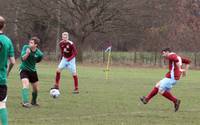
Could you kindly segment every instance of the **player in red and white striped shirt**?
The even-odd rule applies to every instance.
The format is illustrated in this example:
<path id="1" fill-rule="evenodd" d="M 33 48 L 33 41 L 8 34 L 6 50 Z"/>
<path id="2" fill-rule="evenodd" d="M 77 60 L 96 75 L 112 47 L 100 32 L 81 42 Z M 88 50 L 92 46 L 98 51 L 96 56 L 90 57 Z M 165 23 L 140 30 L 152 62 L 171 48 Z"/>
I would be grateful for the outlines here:
<path id="1" fill-rule="evenodd" d="M 73 93 L 77 94 L 79 93 L 78 86 L 78 78 L 76 68 L 76 62 L 75 58 L 77 54 L 77 50 L 73 42 L 68 39 L 69 37 L 69 36 L 68 32 L 63 32 L 62 35 L 62 39 L 59 44 L 60 50 L 61 50 L 61 54 L 62 58 L 59 65 L 58 66 L 56 73 L 54 88 L 59 89 L 60 84 L 61 72 L 62 70 L 66 68 L 67 69 L 70 71 L 73 77 L 74 81 L 74 89 Z"/>
<path id="2" fill-rule="evenodd" d="M 175 53 L 171 52 L 172 51 L 168 48 L 166 48 L 162 50 L 162 54 L 168 61 L 169 59 L 169 71 L 165 76 L 165 78 L 158 82 L 154 88 L 152 90 L 147 96 L 140 97 L 140 100 L 145 104 L 147 104 L 150 100 L 153 97 L 159 92 L 160 94 L 168 99 L 174 103 L 174 106 L 175 112 L 178 111 L 179 107 L 181 101 L 172 95 L 170 91 L 172 88 L 177 82 L 180 78 L 182 76 L 180 75 L 185 76 L 191 62 L 189 59 L 181 57 Z M 183 70 L 183 65 L 181 64 L 185 64 L 185 68 Z"/>

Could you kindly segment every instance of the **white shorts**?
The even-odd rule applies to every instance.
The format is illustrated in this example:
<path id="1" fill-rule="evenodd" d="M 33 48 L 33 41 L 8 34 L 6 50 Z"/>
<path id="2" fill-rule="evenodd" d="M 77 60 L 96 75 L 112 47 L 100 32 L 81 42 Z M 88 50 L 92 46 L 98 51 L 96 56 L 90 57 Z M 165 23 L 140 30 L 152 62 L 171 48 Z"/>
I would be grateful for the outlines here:
<path id="1" fill-rule="evenodd" d="M 59 65 L 58 66 L 59 69 L 63 70 L 64 69 L 68 69 L 72 75 L 75 74 L 76 74 L 76 65 L 75 58 L 71 59 L 73 60 L 67 61 L 67 59 L 63 57 L 62 58 L 62 59 Z"/>
<path id="2" fill-rule="evenodd" d="M 160 83 L 159 90 L 164 91 L 172 90 L 170 89 L 178 82 L 176 80 L 168 78 L 165 78 L 161 80 Z"/>

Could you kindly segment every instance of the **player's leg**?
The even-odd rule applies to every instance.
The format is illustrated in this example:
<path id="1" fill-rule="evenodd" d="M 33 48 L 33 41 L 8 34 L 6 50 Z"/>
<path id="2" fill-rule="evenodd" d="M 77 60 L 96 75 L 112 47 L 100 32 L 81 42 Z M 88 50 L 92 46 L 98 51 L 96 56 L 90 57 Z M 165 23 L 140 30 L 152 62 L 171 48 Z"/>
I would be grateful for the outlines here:
<path id="1" fill-rule="evenodd" d="M 56 74 L 55 81 L 54 88 L 59 89 L 60 85 L 61 71 L 63 71 L 59 68 L 56 69 Z"/>
<path id="2" fill-rule="evenodd" d="M 8 125 L 8 115 L 6 106 L 7 94 L 7 86 L 5 85 L 0 85 L 0 113 L 1 125 Z"/>
<path id="3" fill-rule="evenodd" d="M 22 81 L 22 93 L 21 91 L 22 99 L 22 103 L 23 107 L 29 107 L 29 82 L 28 78 L 23 78 Z"/>
<path id="4" fill-rule="evenodd" d="M 180 100 L 176 98 L 176 97 L 172 95 L 170 91 L 175 84 L 176 84 L 176 80 L 171 79 L 167 78 L 165 78 L 160 85 L 159 89 L 159 93 L 163 96 L 169 100 L 174 103 L 175 112 L 176 111 L 178 111 L 180 103 Z"/>
<path id="5" fill-rule="evenodd" d="M 30 76 L 30 80 L 32 87 L 33 92 L 32 90 L 32 95 L 31 104 L 34 106 L 40 106 L 37 104 L 37 100 L 39 88 L 39 81 L 38 77 L 37 72 L 32 72 L 32 74 Z"/>
<path id="6" fill-rule="evenodd" d="M 73 75 L 74 85 L 74 89 L 73 93 L 76 93 L 74 94 L 79 93 L 78 82 L 78 77 L 77 73 L 74 73 Z"/>
<path id="7" fill-rule="evenodd" d="M 60 85 L 61 73 L 61 72 L 65 67 L 66 69 L 67 61 L 67 60 L 63 57 L 59 65 L 58 66 L 57 70 L 56 71 L 55 83 L 53 88 L 59 89 Z"/>
<path id="8" fill-rule="evenodd" d="M 32 90 L 33 88 L 32 97 L 31 104 L 35 106 L 39 106 L 39 104 L 37 102 L 38 93 L 39 89 L 39 82 L 34 82 L 36 83 L 32 83 Z"/>
<path id="9" fill-rule="evenodd" d="M 22 82 L 22 89 L 21 93 L 22 99 L 22 106 L 27 108 L 30 107 L 29 100 L 29 79 L 28 75 L 29 77 L 29 72 L 24 70 L 23 69 L 20 73 L 20 77 Z"/>
<path id="10" fill-rule="evenodd" d="M 181 100 L 178 99 L 174 96 L 173 96 L 169 90 L 167 90 L 163 92 L 162 95 L 163 96 L 174 103 L 174 110 L 175 112 L 178 111 L 181 101 Z"/>
<path id="11" fill-rule="evenodd" d="M 152 98 L 157 94 L 159 89 L 158 89 L 160 85 L 160 80 L 156 85 L 150 92 L 147 96 L 140 97 L 140 100 L 145 104 L 147 104 L 151 99 Z"/>
<path id="12" fill-rule="evenodd" d="M 74 89 L 73 93 L 76 94 L 80 93 L 79 92 L 78 85 L 78 77 L 77 73 L 76 68 L 75 58 L 74 58 L 69 62 L 69 66 L 68 64 L 67 69 L 69 70 L 73 77 L 74 83 Z"/>
<path id="13" fill-rule="evenodd" d="M 176 80 L 173 80 L 168 78 L 164 78 L 161 82 L 159 89 L 159 93 L 163 96 L 170 100 L 170 101 L 175 102 L 176 101 L 176 97 L 173 96 L 170 92 L 171 89 L 176 82 Z"/>
<path id="14" fill-rule="evenodd" d="M 8 115 L 7 111 L 6 104 L 5 102 L 0 102 L 0 113 L 1 125 L 8 125 Z"/>

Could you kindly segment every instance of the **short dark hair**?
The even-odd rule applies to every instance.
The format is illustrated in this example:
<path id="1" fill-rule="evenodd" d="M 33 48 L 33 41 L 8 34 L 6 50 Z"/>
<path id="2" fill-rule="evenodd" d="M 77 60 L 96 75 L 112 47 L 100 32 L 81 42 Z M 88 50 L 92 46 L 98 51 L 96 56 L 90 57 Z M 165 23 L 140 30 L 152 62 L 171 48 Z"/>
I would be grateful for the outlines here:
<path id="1" fill-rule="evenodd" d="M 169 48 L 164 48 L 164 50 L 163 48 L 161 52 L 171 52 L 171 49 Z"/>
<path id="2" fill-rule="evenodd" d="M 29 40 L 33 40 L 35 44 L 39 45 L 40 41 L 41 40 L 37 37 L 35 36 L 33 37 Z"/>
<path id="3" fill-rule="evenodd" d="M 5 20 L 1 15 L 0 17 L 0 30 L 2 30 L 5 24 Z"/>

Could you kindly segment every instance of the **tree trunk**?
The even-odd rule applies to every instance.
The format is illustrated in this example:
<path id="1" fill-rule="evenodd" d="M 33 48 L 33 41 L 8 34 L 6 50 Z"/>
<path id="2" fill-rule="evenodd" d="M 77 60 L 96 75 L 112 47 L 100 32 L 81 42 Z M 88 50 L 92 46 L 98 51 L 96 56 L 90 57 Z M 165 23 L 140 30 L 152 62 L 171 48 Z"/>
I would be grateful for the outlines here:
<path id="1" fill-rule="evenodd" d="M 84 46 L 85 37 L 83 36 L 77 36 L 79 37 L 75 37 L 77 38 L 76 45 L 78 53 L 77 57 L 76 58 L 78 62 L 82 63 L 83 62 L 83 58 Z"/>
<path id="2" fill-rule="evenodd" d="M 134 51 L 134 63 L 137 63 L 137 53 L 138 52 Z"/>
<path id="3" fill-rule="evenodd" d="M 15 41 L 14 42 L 16 43 L 15 48 L 16 46 L 15 55 L 17 59 L 20 55 L 20 47 L 19 38 L 18 29 L 19 31 L 18 24 L 18 20 L 19 16 L 18 18 L 19 14 L 20 7 L 19 4 L 19 0 L 16 0 L 16 6 L 15 11 L 16 9 L 15 13 L 15 17 L 14 30 L 14 36 L 15 40 L 14 38 Z"/>
<path id="4" fill-rule="evenodd" d="M 83 61 L 83 49 L 81 48 L 83 48 L 81 43 L 80 42 L 77 46 L 77 52 L 78 50 L 77 58 L 76 56 L 77 62 L 78 62 L 82 63 Z"/>
<path id="5" fill-rule="evenodd" d="M 154 52 L 154 65 L 158 64 L 157 63 L 157 52 Z"/>
<path id="6" fill-rule="evenodd" d="M 60 34 L 61 28 L 60 24 L 61 20 L 61 9 L 60 2 L 58 2 L 57 16 L 57 23 L 58 21 L 57 28 L 56 41 L 56 59 L 60 58 L 59 57 L 59 44 L 60 38 L 61 32 Z"/>
<path id="7" fill-rule="evenodd" d="M 196 68 L 197 66 L 197 52 L 194 52 L 194 64 Z"/>

